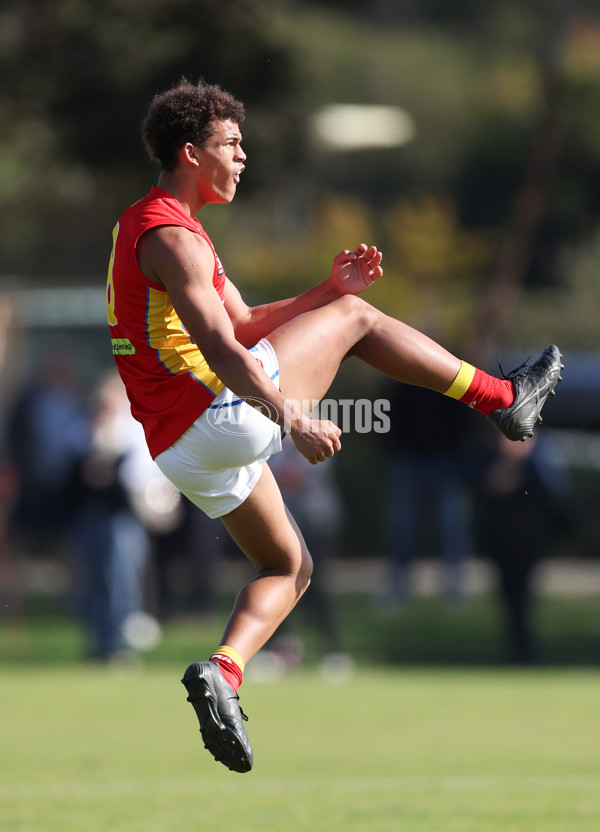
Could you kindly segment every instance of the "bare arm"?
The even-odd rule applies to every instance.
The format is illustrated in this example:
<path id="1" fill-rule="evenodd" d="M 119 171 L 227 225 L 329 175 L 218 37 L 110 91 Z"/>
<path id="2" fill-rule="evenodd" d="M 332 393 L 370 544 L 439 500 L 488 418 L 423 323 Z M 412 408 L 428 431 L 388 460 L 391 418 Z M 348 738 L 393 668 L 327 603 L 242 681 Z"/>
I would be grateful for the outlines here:
<path id="1" fill-rule="evenodd" d="M 251 399 L 265 399 L 274 405 L 275 409 L 283 413 L 283 401 L 270 401 L 273 386 L 258 364 L 236 338 L 231 320 L 212 283 L 214 257 L 209 245 L 199 236 L 179 226 L 166 226 L 145 233 L 138 246 L 138 263 L 148 278 L 164 285 L 179 316 L 212 369 L 225 384 L 241 397 Z"/>
<path id="2" fill-rule="evenodd" d="M 235 337 L 245 346 L 250 347 L 281 325 L 303 313 L 327 304 L 344 294 L 357 294 L 363 291 L 382 275 L 381 262 L 381 254 L 374 246 L 368 247 L 363 243 L 352 252 L 345 250 L 335 257 L 329 278 L 298 296 L 254 307 L 247 307 L 237 289 L 228 279 L 225 292 L 225 307 L 234 327 Z"/>

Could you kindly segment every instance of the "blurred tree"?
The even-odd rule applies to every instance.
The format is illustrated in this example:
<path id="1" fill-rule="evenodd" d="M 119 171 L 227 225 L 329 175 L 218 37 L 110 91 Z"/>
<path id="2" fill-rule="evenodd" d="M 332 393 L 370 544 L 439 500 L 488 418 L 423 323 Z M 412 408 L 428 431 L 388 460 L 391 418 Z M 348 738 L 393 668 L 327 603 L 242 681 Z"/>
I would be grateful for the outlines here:
<path id="1" fill-rule="evenodd" d="M 564 109 L 562 105 L 565 84 L 562 61 L 566 37 L 574 10 L 569 6 L 550 16 L 544 23 L 545 29 L 538 45 L 538 61 L 541 91 L 541 100 L 529 140 L 530 148 L 524 155 L 523 168 L 510 196 L 512 206 L 508 213 L 506 231 L 494 265 L 489 276 L 487 288 L 482 298 L 467 348 L 467 354 L 488 361 L 499 337 L 506 331 L 522 286 L 531 266 L 536 239 L 550 200 L 550 183 L 555 172 L 564 136 Z"/>
<path id="2" fill-rule="evenodd" d="M 271 20 L 283 11 L 278 0 L 143 0 L 109 0 L 100 4 L 85 0 L 6 0 L 0 13 L 0 75 L 3 91 L 0 95 L 0 170 L 4 175 L 0 184 L 0 244 L 4 257 L 3 268 L 44 274 L 59 271 L 76 274 L 104 269 L 105 247 L 98 251 L 98 240 L 126 203 L 137 197 L 140 181 L 146 176 L 145 157 L 137 138 L 145 104 L 156 91 L 176 83 L 182 75 L 220 83 L 246 102 L 254 113 L 246 136 L 275 179 L 297 156 L 299 148 L 291 141 L 298 133 L 298 103 L 302 97 L 299 79 L 284 48 L 273 39 Z M 247 190 L 253 189 L 252 174 L 245 178 Z"/>
<path id="3" fill-rule="evenodd" d="M 235 205 L 205 216 L 232 277 L 262 295 L 280 293 L 284 276 L 295 291 L 325 273 L 333 253 L 368 231 L 386 252 L 386 282 L 372 297 L 397 314 L 431 312 L 451 334 L 465 330 L 494 263 L 527 291 L 550 285 L 566 294 L 565 252 L 591 247 L 600 209 L 600 127 L 596 103 L 600 90 L 600 26 L 593 0 L 538 0 L 530 5 L 511 0 L 492 0 L 483 7 L 471 0 L 449 4 L 440 0 L 369 0 L 365 3 L 325 0 L 317 4 L 296 0 L 105 0 L 5 0 L 0 11 L 0 236 L 4 272 L 102 278 L 110 242 L 110 227 L 126 203 L 138 197 L 156 177 L 136 137 L 144 108 L 153 93 L 187 75 L 221 83 L 247 102 L 249 115 L 243 131 L 249 162 Z M 408 110 L 416 125 L 416 138 L 405 147 L 329 154 L 310 145 L 307 117 L 318 105 L 335 102 L 393 104 Z M 538 198 L 525 224 L 516 215 L 533 178 Z M 494 331 L 499 339 L 509 326 L 514 343 L 514 322 L 508 317 Z M 502 306 L 511 293 L 500 280 Z"/>
<path id="4" fill-rule="evenodd" d="M 350 5 L 363 19 L 360 42 L 350 59 L 347 47 L 348 15 L 340 24 L 339 3 L 333 0 L 319 5 L 337 9 L 334 16 L 313 12 L 306 27 L 314 33 L 307 45 L 310 69 L 321 99 L 396 104 L 409 110 L 416 124 L 416 140 L 402 149 L 316 157 L 313 164 L 321 187 L 359 196 L 371 207 L 375 229 L 385 251 L 387 294 L 402 297 L 410 310 L 435 301 L 445 318 L 452 317 L 447 300 L 461 297 L 462 318 L 454 316 L 453 330 L 462 329 L 471 355 L 487 355 L 498 342 L 515 342 L 515 303 L 536 286 L 568 287 L 570 275 L 564 272 L 565 251 L 594 244 L 591 233 L 600 208 L 600 165 L 599 120 L 595 103 L 600 92 L 600 30 L 597 3 L 541 0 L 533 4 L 494 0 L 483 7 L 471 2 L 371 2 Z M 420 211 L 418 233 L 400 227 L 409 214 L 397 219 L 394 245 L 390 209 L 401 193 L 414 205 L 453 203 L 457 215 L 452 246 L 472 268 L 456 269 L 452 254 L 447 261 L 445 295 L 434 290 L 439 276 L 423 267 L 442 250 L 430 212 Z M 567 338 L 566 346 L 581 341 L 576 327 Z M 578 293 L 561 292 L 573 304 Z M 553 322 L 551 318 L 542 337 L 547 338 Z M 472 258 L 474 244 L 478 251 L 478 264 Z M 416 291 L 424 303 L 410 298 Z M 480 296 L 481 308 L 471 302 Z"/>

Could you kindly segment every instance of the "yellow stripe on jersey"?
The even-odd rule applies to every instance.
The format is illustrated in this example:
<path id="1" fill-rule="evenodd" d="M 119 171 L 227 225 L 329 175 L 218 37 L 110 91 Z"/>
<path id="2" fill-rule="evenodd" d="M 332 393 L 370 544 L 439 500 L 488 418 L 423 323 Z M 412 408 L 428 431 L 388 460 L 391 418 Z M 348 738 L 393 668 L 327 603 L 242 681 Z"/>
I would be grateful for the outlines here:
<path id="1" fill-rule="evenodd" d="M 470 386 L 475 374 L 475 367 L 462 360 L 460 368 L 451 386 L 445 391 L 444 395 L 460 400 L 466 393 Z"/>
<path id="2" fill-rule="evenodd" d="M 216 395 L 223 389 L 224 384 L 210 368 L 202 354 L 183 325 L 166 292 L 149 287 L 146 320 L 149 346 L 157 351 L 160 362 L 173 374 L 189 373 Z"/>

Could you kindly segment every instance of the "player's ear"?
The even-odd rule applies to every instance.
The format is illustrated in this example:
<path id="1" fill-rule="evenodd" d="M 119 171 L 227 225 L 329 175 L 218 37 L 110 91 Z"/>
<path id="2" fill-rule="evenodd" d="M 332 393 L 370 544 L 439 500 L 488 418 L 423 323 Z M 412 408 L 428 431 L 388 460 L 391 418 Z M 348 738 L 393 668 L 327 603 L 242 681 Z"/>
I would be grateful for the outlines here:
<path id="1" fill-rule="evenodd" d="M 198 166 L 198 156 L 199 148 L 191 142 L 186 142 L 182 147 L 179 152 L 180 160 L 193 165 Z"/>

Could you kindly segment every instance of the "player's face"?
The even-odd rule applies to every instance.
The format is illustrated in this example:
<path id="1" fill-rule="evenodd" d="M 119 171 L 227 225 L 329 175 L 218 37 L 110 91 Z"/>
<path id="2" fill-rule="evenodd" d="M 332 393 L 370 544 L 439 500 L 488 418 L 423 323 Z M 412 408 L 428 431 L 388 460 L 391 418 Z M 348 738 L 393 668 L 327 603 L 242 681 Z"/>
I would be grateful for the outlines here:
<path id="1" fill-rule="evenodd" d="M 211 203 L 229 203 L 233 199 L 243 170 L 246 156 L 242 149 L 241 144 L 242 137 L 237 124 L 231 120 L 213 121 L 213 132 L 203 147 L 196 148 L 198 163 L 198 180 L 199 194 L 204 204 Z"/>

